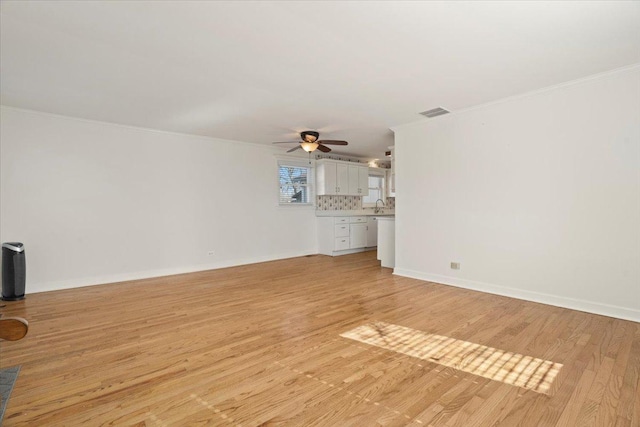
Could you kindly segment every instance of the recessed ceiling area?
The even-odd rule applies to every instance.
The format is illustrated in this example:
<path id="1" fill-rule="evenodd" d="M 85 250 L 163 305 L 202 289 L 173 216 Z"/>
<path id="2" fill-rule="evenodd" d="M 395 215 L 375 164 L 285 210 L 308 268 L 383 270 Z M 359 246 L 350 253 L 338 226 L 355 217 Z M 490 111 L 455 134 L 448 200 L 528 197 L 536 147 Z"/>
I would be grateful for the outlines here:
<path id="1" fill-rule="evenodd" d="M 323 138 L 349 141 L 349 145 L 333 151 L 346 155 L 379 158 L 393 142 L 392 126 L 425 119 L 418 113 L 438 107 L 456 111 L 640 62 L 640 2 L 233 2 L 65 2 L 2 1 L 1 6 L 1 101 L 3 105 L 128 125 L 256 143 L 299 139 L 298 132 L 309 129 L 320 131 Z"/>

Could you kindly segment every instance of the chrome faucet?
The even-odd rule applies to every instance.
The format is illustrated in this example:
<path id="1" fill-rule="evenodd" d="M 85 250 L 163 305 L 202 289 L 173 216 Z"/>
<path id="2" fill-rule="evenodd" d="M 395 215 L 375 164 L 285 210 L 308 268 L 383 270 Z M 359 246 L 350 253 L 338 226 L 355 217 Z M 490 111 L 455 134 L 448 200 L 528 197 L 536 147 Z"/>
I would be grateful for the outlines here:
<path id="1" fill-rule="evenodd" d="M 382 202 L 382 206 L 384 207 L 385 205 L 384 201 L 381 199 L 377 199 L 375 204 L 375 208 L 374 213 L 377 214 L 383 211 L 381 210 L 384 210 L 378 207 L 378 203 L 379 201 Z"/>

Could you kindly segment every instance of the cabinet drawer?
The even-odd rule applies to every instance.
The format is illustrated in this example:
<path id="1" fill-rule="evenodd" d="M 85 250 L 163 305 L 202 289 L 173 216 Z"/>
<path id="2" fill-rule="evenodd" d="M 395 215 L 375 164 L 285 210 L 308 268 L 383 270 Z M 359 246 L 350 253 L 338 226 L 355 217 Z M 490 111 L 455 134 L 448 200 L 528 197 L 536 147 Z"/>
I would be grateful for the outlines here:
<path id="1" fill-rule="evenodd" d="M 350 223 L 366 223 L 367 221 L 367 217 L 365 216 L 359 216 L 357 217 L 350 217 Z"/>
<path id="2" fill-rule="evenodd" d="M 343 225 L 335 225 L 334 237 L 338 238 L 339 237 L 348 237 L 349 235 L 349 227 L 348 223 Z"/>
<path id="3" fill-rule="evenodd" d="M 334 250 L 338 251 L 339 250 L 345 250 L 349 249 L 350 244 L 349 241 L 349 237 L 341 237 L 335 239 Z"/>
<path id="4" fill-rule="evenodd" d="M 335 217 L 334 222 L 336 224 L 345 224 L 349 223 L 349 217 Z"/>

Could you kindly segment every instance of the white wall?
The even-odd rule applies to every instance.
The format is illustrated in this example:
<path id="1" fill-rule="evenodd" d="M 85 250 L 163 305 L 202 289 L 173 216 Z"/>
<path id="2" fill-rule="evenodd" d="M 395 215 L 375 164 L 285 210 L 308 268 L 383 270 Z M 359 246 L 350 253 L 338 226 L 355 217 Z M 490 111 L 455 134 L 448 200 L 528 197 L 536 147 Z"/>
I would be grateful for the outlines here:
<path id="1" fill-rule="evenodd" d="M 640 66 L 627 69 L 493 104 L 403 126 L 394 129 L 397 173 L 396 244 L 396 274 L 640 321 Z M 461 262 L 461 270 L 450 270 L 450 261 Z"/>
<path id="2" fill-rule="evenodd" d="M 277 166 L 274 154 L 283 151 L 271 147 L 147 130 L 18 110 L 2 107 L 0 133 L 1 183 L 0 240 L 25 242 L 27 261 L 27 293 L 219 267 L 317 253 L 315 218 L 313 208 L 277 208 Z"/>

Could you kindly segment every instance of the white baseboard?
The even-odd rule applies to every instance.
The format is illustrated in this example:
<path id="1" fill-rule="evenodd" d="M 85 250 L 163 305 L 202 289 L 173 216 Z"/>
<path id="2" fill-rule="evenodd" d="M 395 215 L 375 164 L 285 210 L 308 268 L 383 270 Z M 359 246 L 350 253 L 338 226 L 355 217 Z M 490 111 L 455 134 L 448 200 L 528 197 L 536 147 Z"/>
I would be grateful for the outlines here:
<path id="1" fill-rule="evenodd" d="M 322 255 L 333 256 L 339 256 L 346 255 L 363 252 L 376 250 L 377 247 L 365 247 L 363 248 L 349 249 L 337 251 L 322 251 L 318 253 Z"/>
<path id="2" fill-rule="evenodd" d="M 26 290 L 26 294 L 44 292 L 104 284 L 166 276 L 210 270 L 277 260 L 317 254 L 317 249 L 304 250 L 305 251 L 234 260 L 230 260 L 213 263 L 203 264 L 192 266 L 169 268 L 103 276 L 99 276 L 86 278 L 79 278 L 61 281 L 43 282 L 31 284 L 27 279 Z"/>
<path id="3" fill-rule="evenodd" d="M 393 274 L 425 281 L 448 285 L 471 290 L 494 294 L 529 301 L 582 311 L 607 316 L 636 322 L 640 322 L 640 311 L 628 308 L 604 304 L 597 302 L 583 300 L 536 292 L 463 279 L 454 277 L 425 273 L 411 270 L 396 268 Z"/>

